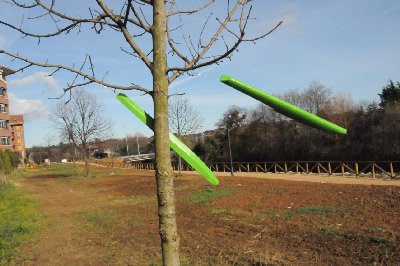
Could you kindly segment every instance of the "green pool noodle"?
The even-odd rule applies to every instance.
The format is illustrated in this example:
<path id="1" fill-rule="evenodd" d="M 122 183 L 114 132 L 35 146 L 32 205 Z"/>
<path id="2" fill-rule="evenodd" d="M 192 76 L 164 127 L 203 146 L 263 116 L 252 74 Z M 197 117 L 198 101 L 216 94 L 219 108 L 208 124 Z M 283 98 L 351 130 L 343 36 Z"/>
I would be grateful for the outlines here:
<path id="1" fill-rule="evenodd" d="M 218 185 L 219 183 L 218 179 L 199 157 L 182 142 L 174 135 L 169 131 L 169 143 L 171 148 L 189 164 L 202 176 L 209 182 L 213 185 Z M 148 114 L 138 105 L 123 93 L 119 93 L 116 98 L 145 124 L 152 130 L 154 131 L 154 119 Z"/>
<path id="2" fill-rule="evenodd" d="M 273 108 L 275 111 L 295 120 L 305 124 L 309 126 L 329 132 L 339 134 L 346 134 L 347 130 L 331 122 L 317 116 L 302 109 L 283 100 L 258 89 L 246 83 L 227 75 L 222 75 L 220 81 L 229 86 L 259 101 Z"/>

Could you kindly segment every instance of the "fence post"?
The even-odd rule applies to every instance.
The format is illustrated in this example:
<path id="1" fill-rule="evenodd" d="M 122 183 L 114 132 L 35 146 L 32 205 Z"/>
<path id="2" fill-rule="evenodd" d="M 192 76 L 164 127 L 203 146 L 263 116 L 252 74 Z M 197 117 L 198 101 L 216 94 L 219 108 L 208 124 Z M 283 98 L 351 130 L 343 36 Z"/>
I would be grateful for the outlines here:
<path id="1" fill-rule="evenodd" d="M 300 173 L 299 172 L 298 169 L 299 171 L 298 162 L 296 162 L 296 163 L 296 174 Z"/>
<path id="2" fill-rule="evenodd" d="M 307 161 L 306 164 L 306 173 L 309 174 L 309 166 Z"/>
<path id="3" fill-rule="evenodd" d="M 358 162 L 355 162 L 355 172 L 357 178 L 359 175 L 359 171 Z"/>
<path id="4" fill-rule="evenodd" d="M 285 173 L 289 172 L 288 171 L 287 164 L 285 161 L 284 165 Z"/>
<path id="5" fill-rule="evenodd" d="M 344 169 L 344 162 L 341 163 L 341 168 L 342 176 L 344 176 L 344 172 L 345 174 Z"/>
<path id="6" fill-rule="evenodd" d="M 376 163 L 372 162 L 372 177 L 375 178 L 375 164 Z"/>
<path id="7" fill-rule="evenodd" d="M 317 166 L 318 175 L 320 175 L 320 164 L 318 161 Z"/>
<path id="8" fill-rule="evenodd" d="M 328 168 L 329 176 L 333 175 L 332 174 L 331 164 L 332 163 L 328 162 Z"/>
<path id="9" fill-rule="evenodd" d="M 276 162 L 275 164 L 274 162 L 274 172 L 276 175 L 277 171 Z"/>
<path id="10" fill-rule="evenodd" d="M 394 163 L 390 162 L 390 170 L 391 178 L 394 178 L 395 176 L 394 171 L 393 164 Z"/>
<path id="11" fill-rule="evenodd" d="M 247 172 L 250 172 L 249 162 L 248 164 L 247 162 Z"/>

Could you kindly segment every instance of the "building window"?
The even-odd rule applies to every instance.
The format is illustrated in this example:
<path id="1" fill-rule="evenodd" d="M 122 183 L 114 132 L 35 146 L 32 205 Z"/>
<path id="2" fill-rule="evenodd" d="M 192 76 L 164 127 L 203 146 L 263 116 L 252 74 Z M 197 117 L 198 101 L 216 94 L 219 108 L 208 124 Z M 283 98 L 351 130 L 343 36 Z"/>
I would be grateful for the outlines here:
<path id="1" fill-rule="evenodd" d="M 4 112 L 3 113 L 7 111 L 6 107 L 8 107 L 4 104 L 0 104 L 0 112 Z"/>
<path id="2" fill-rule="evenodd" d="M 0 88 L 0 96 L 4 96 L 5 92 L 5 88 L 1 87 Z"/>
<path id="3" fill-rule="evenodd" d="M 7 121 L 5 120 L 0 120 L 0 128 L 7 129 Z"/>
<path id="4" fill-rule="evenodd" d="M 3 146 L 6 145 L 10 145 L 9 141 L 9 137 L 1 137 L 1 142 Z"/>

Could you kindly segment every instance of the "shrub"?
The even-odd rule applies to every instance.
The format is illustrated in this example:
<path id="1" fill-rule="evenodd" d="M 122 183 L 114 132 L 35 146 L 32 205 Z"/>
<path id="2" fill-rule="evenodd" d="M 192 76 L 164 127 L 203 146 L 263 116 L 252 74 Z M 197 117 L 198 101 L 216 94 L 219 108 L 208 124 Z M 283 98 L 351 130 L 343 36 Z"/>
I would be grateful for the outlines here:
<path id="1" fill-rule="evenodd" d="M 3 175 L 8 175 L 14 171 L 17 168 L 18 164 L 18 160 L 16 156 L 12 151 L 6 150 L 0 150 L 0 173 Z"/>

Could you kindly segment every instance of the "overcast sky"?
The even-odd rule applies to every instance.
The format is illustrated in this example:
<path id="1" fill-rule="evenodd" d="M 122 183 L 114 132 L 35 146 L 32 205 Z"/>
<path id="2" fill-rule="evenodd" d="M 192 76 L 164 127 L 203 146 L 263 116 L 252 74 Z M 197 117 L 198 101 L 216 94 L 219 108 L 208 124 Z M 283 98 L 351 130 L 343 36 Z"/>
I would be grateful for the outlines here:
<path id="1" fill-rule="evenodd" d="M 251 21 L 247 34 L 254 36 L 270 29 L 280 20 L 284 21 L 283 25 L 271 35 L 255 44 L 245 43 L 231 61 L 198 70 L 195 76 L 183 76 L 171 85 L 171 92 L 185 92 L 193 104 L 204 117 L 203 130 L 212 129 L 222 114 L 231 104 L 254 109 L 258 102 L 218 82 L 221 74 L 228 74 L 273 94 L 282 94 L 289 89 L 305 89 L 311 81 L 318 81 L 331 88 L 334 93 L 350 93 L 355 101 L 367 101 L 378 100 L 378 94 L 389 79 L 400 81 L 400 58 L 400 2 L 396 0 L 376 1 L 352 0 L 334 1 L 268 1 L 255 0 L 253 16 L 258 19 Z M 123 85 L 134 83 L 151 89 L 151 76 L 144 64 L 122 52 L 119 47 L 127 47 L 121 36 L 109 31 L 100 36 L 90 31 L 90 27 L 84 27 L 79 35 L 75 29 L 68 35 L 50 39 L 41 39 L 39 46 L 37 41 L 26 38 L 0 25 L 0 47 L 36 60 L 68 65 L 79 64 L 87 53 L 92 55 L 96 70 L 99 76 L 109 71 L 107 81 Z M 47 98 L 59 96 L 66 83 L 71 81 L 70 76 L 61 72 L 51 77 L 46 76 L 49 70 L 38 68 L 32 68 L 7 78 L 12 114 L 25 114 L 26 126 L 26 146 L 45 145 L 49 139 L 53 139 L 53 143 L 57 143 L 58 139 L 49 122 L 50 108 L 56 102 Z M 106 111 L 106 116 L 113 120 L 115 137 L 122 137 L 126 134 L 141 133 L 147 135 L 152 134 L 115 99 L 115 92 L 98 85 L 87 87 L 88 92 L 94 93 L 103 101 Z M 73 1 L 60 1 L 59 8 L 74 15 L 86 13 L 88 5 L 94 1 Z M 211 9 L 197 16 L 185 18 L 184 33 L 198 33 Z M 24 15 L 23 28 L 40 33 L 55 29 L 47 20 L 30 20 Z M 0 17 L 17 25 L 21 24 L 21 15 L 5 2 L 0 1 Z M 134 91 L 126 93 L 152 115 L 152 103 L 150 97 Z M 214 15 L 224 14 L 226 1 L 217 0 L 217 4 L 212 10 Z M 18 68 L 18 64 L 0 54 L 0 64 L 12 68 Z M 210 24 L 210 30 L 218 24 L 214 19 Z M 141 45 L 149 47 L 149 40 L 144 40 Z M 83 9 L 79 8 L 79 3 L 88 3 Z M 175 59 L 170 57 L 169 62 L 175 63 Z M 221 42 L 219 49 L 225 48 Z"/>

